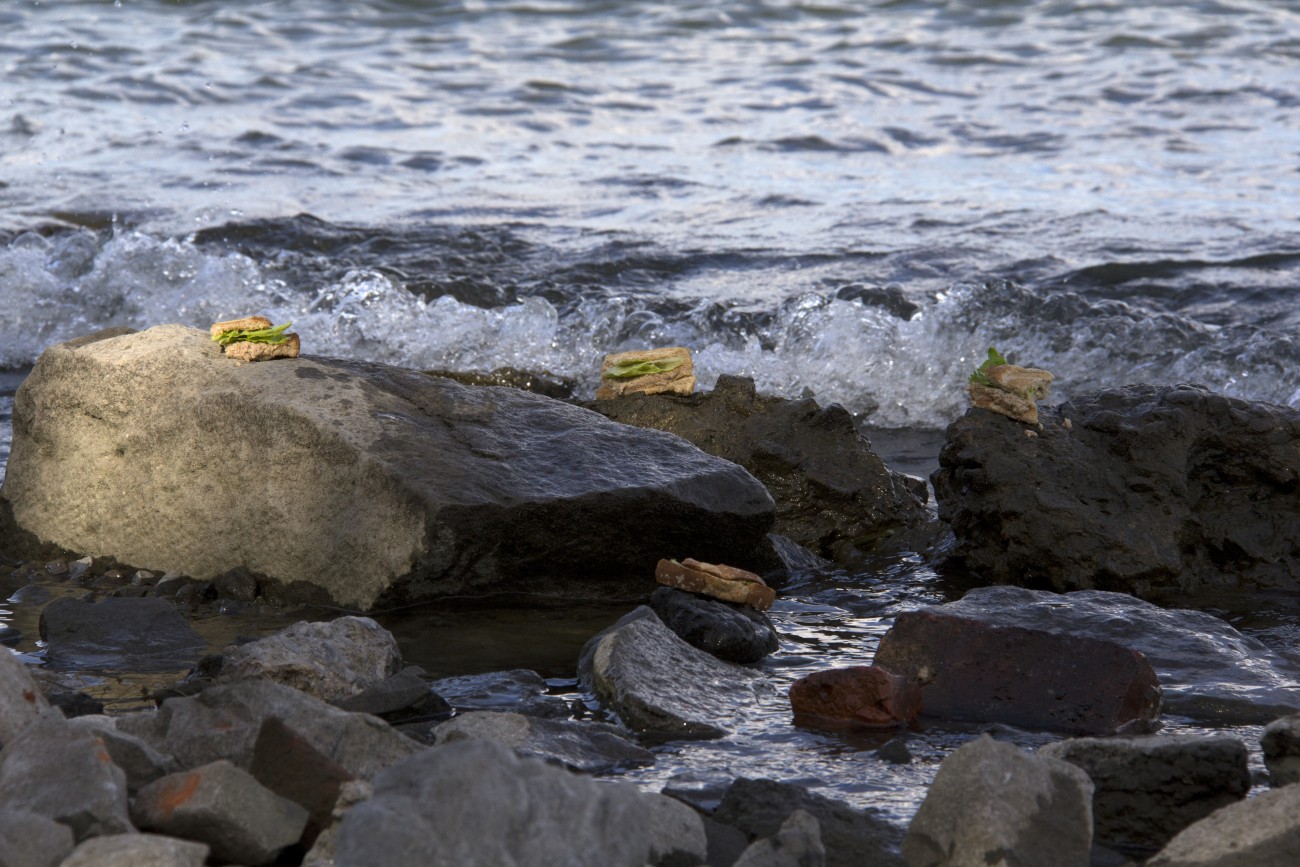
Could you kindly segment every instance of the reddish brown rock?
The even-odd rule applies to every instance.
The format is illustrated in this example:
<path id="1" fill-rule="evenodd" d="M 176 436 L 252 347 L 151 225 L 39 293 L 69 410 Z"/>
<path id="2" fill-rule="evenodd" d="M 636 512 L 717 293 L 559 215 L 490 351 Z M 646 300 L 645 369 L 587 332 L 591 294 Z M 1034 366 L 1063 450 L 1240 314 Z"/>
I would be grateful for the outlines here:
<path id="1" fill-rule="evenodd" d="M 1160 716 L 1161 690 L 1155 673 L 1142 653 L 1111 642 L 951 616 L 930 609 L 902 613 L 880 643 L 874 664 L 920 684 L 925 716 L 958 720 L 991 722 L 1093 735 L 1109 734 L 1129 723 L 1154 721 Z"/>
<path id="2" fill-rule="evenodd" d="M 659 560 L 656 570 L 656 581 L 660 584 L 689 592 L 698 593 L 725 601 L 745 604 L 759 610 L 767 610 L 775 599 L 775 590 L 768 587 L 757 574 L 726 565 L 705 563 L 685 557 L 681 562 L 670 560 Z"/>
<path id="3" fill-rule="evenodd" d="M 795 716 L 815 717 L 818 721 L 878 727 L 889 727 L 911 723 L 921 711 L 921 690 L 915 683 L 877 666 L 854 666 L 817 672 L 799 679 L 790 688 L 790 700 Z"/>

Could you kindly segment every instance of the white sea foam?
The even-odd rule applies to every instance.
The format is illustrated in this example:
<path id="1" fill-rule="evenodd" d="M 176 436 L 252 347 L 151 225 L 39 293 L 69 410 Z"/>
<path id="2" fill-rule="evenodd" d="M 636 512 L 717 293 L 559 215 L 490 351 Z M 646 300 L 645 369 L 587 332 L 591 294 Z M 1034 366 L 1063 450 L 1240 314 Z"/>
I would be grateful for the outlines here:
<path id="1" fill-rule="evenodd" d="M 100 245 L 89 232 L 48 239 L 28 232 L 0 253 L 0 368 L 29 365 L 47 345 L 110 326 L 141 328 L 172 321 L 203 328 L 213 321 L 260 311 L 278 322 L 291 320 L 308 353 L 370 360 L 424 369 L 485 370 L 507 365 L 573 377 L 590 394 L 602 354 L 641 346 L 681 344 L 694 349 L 702 387 L 710 387 L 721 372 L 753 376 L 760 390 L 788 397 L 812 395 L 824 403 L 837 402 L 885 427 L 941 427 L 963 411 L 965 379 L 993 344 L 1018 363 L 1047 368 L 1057 374 L 1053 400 L 1089 389 L 1135 382 L 1198 381 L 1230 394 L 1291 404 L 1300 403 L 1300 347 L 1285 337 L 1242 327 L 1218 329 L 1113 302 L 1090 304 L 1072 295 L 1041 296 L 1015 285 L 959 285 L 933 299 L 908 321 L 877 307 L 810 291 L 784 300 L 761 333 L 710 326 L 703 310 L 723 299 L 703 299 L 697 309 L 667 316 L 632 296 L 585 297 L 561 311 L 540 296 L 487 310 L 443 296 L 430 301 L 414 295 L 380 272 L 358 269 L 324 286 L 291 288 L 239 253 L 214 253 L 183 241 L 122 232 Z"/>

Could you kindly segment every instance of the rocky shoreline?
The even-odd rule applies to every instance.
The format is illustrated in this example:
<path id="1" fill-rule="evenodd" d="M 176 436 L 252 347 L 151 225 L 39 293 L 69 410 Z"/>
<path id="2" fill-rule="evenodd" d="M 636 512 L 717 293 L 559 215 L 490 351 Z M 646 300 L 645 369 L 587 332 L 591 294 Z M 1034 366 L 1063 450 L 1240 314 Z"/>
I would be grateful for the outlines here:
<path id="1" fill-rule="evenodd" d="M 423 514 L 444 548 L 354 599 L 399 601 L 465 592 L 516 592 L 544 537 L 524 532 L 504 551 L 485 546 L 511 520 L 544 524 L 555 564 L 518 598 L 560 605 L 579 597 L 649 602 L 588 639 L 573 661 L 576 695 L 559 697 L 531 670 L 435 678 L 405 660 L 395 636 L 369 616 L 330 616 L 210 650 L 184 613 L 199 607 L 288 605 L 347 596 L 340 578 L 287 577 L 240 565 L 198 573 L 121 563 L 66 544 L 112 506 L 58 499 L 38 507 L 31 499 L 65 486 L 52 464 L 86 452 L 85 426 L 114 467 L 144 434 L 78 422 L 92 392 L 126 393 L 87 368 L 77 352 L 141 351 L 147 332 L 68 343 L 27 386 L 15 410 L 15 451 L 1 496 L 0 578 L 16 606 L 38 608 L 46 667 L 184 671 L 150 696 L 156 710 L 111 713 L 65 679 L 0 654 L 0 864 L 621 864 L 638 865 L 1291 864 L 1300 830 L 1300 654 L 1250 638 L 1211 614 L 1142 600 L 1193 602 L 1203 586 L 1271 600 L 1300 572 L 1295 523 L 1300 412 L 1222 398 L 1192 387 L 1114 390 L 1043 410 L 1038 427 L 974 409 L 951 427 L 934 479 L 942 525 L 924 508 L 924 487 L 887 469 L 839 408 L 757 396 L 744 380 L 725 380 L 710 396 L 624 396 L 595 408 L 612 419 L 676 433 L 669 442 L 512 389 L 431 385 L 427 375 L 295 358 L 264 367 L 320 371 L 364 407 L 351 439 L 303 433 L 299 417 L 273 445 L 319 442 L 335 464 L 352 462 L 340 441 L 369 454 L 399 455 L 385 412 L 417 431 L 468 423 L 450 442 L 484 464 L 478 481 L 459 463 L 452 519 L 430 504 L 393 515 Z M 803 730 L 848 745 L 868 734 L 881 767 L 927 768 L 928 792 L 910 820 L 820 795 L 802 784 L 727 772 L 677 776 L 657 791 L 628 783 L 676 752 L 733 744 L 770 725 L 772 707 Z M 918 550 L 956 570 L 995 577 L 1001 584 L 889 609 L 888 630 L 855 665 L 773 667 L 767 654 L 791 658 L 790 630 L 814 598 L 804 582 L 897 551 Z M 595 489 L 583 478 L 615 465 L 591 452 L 615 447 L 621 473 L 637 470 L 675 493 L 554 511 L 464 509 L 463 493 L 539 480 L 520 418 L 551 418 L 542 429 L 583 441 L 585 460 L 564 465 L 574 503 L 589 503 Z M 771 618 L 749 606 L 662 586 L 630 551 L 693 557 L 687 543 L 740 555 L 779 591 Z M 194 398 L 205 406 L 273 406 L 293 417 L 321 394 L 294 404 L 271 378 L 236 392 L 215 374 Z M 699 526 L 701 515 L 755 515 L 750 483 L 773 495 L 759 535 L 744 521 Z M 730 480 L 703 496 L 663 465 L 710 467 Z M 229 423 L 212 434 L 237 455 L 269 434 Z M 646 529 L 671 517 L 703 535 L 731 534 L 730 546 Z M 953 748 L 914 756 L 927 728 L 954 732 Z M 563 574 L 589 568 L 600 550 L 613 551 L 599 580 L 577 585 Z M 1220 726 L 1264 726 L 1258 743 L 1212 731 Z M 153 415 L 144 429 L 185 438 L 184 425 Z M 490 468 L 513 459 L 533 468 L 523 476 Z M 306 479 L 281 459 L 272 476 Z M 488 433 L 505 416 L 512 434 Z"/>

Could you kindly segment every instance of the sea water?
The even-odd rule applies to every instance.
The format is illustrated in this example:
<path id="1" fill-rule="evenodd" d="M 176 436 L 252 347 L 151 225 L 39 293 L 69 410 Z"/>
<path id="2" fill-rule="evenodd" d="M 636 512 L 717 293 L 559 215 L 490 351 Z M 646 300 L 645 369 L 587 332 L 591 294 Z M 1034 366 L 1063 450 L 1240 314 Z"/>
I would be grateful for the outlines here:
<path id="1" fill-rule="evenodd" d="M 264 2 L 22 1 L 0 7 L 0 369 L 0 472 L 8 451 L 13 388 L 46 345 L 111 325 L 194 324 L 257 312 L 293 322 L 307 352 L 430 368 L 481 370 L 510 365 L 572 377 L 590 394 L 603 353 L 654 345 L 691 346 L 704 389 L 722 372 L 753 376 L 763 392 L 842 403 L 860 417 L 894 466 L 923 475 L 933 468 L 941 429 L 964 410 L 964 380 L 989 347 L 1056 374 L 1052 399 L 1129 382 L 1200 382 L 1229 395 L 1300 406 L 1300 162 L 1300 16 L 1282 0 L 1123 4 L 1067 0 L 614 2 L 610 0 L 268 0 Z M 780 693 L 801 670 L 865 662 L 895 613 L 944 598 L 927 552 L 909 552 L 855 573 L 812 571 L 773 610 L 785 642 L 768 666 L 780 689 L 724 743 L 667 747 L 645 782 L 713 769 L 796 780 L 907 820 L 940 758 L 969 732 L 948 727 L 913 734 L 918 763 L 899 769 L 873 759 L 874 739 L 794 728 Z M 543 616 L 532 621 L 536 643 L 499 640 L 526 628 L 513 613 L 493 617 L 391 620 L 408 654 L 435 673 L 529 664 L 564 684 L 582 635 Z M 240 627 L 200 623 L 217 649 Z M 1259 628 L 1267 640 L 1293 642 L 1294 623 Z"/>

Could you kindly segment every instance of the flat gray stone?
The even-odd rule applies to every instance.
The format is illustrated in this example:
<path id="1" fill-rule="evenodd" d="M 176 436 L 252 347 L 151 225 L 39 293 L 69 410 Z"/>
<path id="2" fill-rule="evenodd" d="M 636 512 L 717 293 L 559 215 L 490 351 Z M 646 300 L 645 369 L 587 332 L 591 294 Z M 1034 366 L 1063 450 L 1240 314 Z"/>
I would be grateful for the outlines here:
<path id="1" fill-rule="evenodd" d="M 1276 787 L 1300 783 L 1300 714 L 1293 714 L 1273 721 L 1266 726 L 1260 741 L 1264 756 L 1265 765 L 1269 769 L 1271 786 Z"/>
<path id="2" fill-rule="evenodd" d="M 386 769 L 374 778 L 374 796 L 348 810 L 337 831 L 334 854 L 336 867 L 406 867 L 417 863 L 429 867 L 454 867 L 471 864 L 500 864 L 515 867 L 645 867 L 651 846 L 645 815 L 647 807 L 639 792 L 629 783 L 594 780 L 531 758 L 521 758 L 502 744 L 474 738 L 428 749 Z"/>
<path id="3" fill-rule="evenodd" d="M 207 582 L 241 566 L 258 576 L 258 586 L 362 610 L 424 598 L 517 591 L 557 598 L 626 597 L 644 584 L 646 566 L 667 551 L 691 551 L 695 557 L 745 566 L 761 551 L 776 510 L 767 490 L 745 470 L 663 432 L 630 428 L 578 407 L 517 389 L 468 386 L 398 367 L 309 356 L 260 363 L 236 364 L 202 330 L 162 324 L 139 333 L 102 332 L 47 348 L 18 390 L 13 409 L 13 440 L 0 509 L 12 518 L 6 548 L 20 552 L 35 539 L 96 556 L 107 555 L 159 573 L 173 570 Z"/>
<path id="4" fill-rule="evenodd" d="M 722 738 L 737 722 L 744 710 L 754 704 L 761 690 L 773 689 L 769 681 L 757 672 L 722 661 L 686 643 L 664 625 L 648 607 L 642 605 L 585 644 L 579 662 L 579 678 L 638 735 L 653 740 Z"/>
<path id="5" fill-rule="evenodd" d="M 402 663 L 400 650 L 393 635 L 369 617 L 346 616 L 327 622 L 300 622 L 258 640 L 225 648 L 219 682 L 258 678 L 284 684 L 328 702 L 333 702 L 353 696 L 397 673 Z"/>
<path id="6" fill-rule="evenodd" d="M 171 757 L 163 754 L 142 739 L 123 731 L 118 731 L 115 718 L 104 715 L 84 715 L 67 720 L 70 725 L 84 729 L 101 738 L 113 763 L 123 770 L 126 775 L 129 792 L 134 792 L 157 779 L 176 770 L 176 763 Z"/>
<path id="7" fill-rule="evenodd" d="M 927 794 L 908 829 L 901 848 L 909 867 L 963 867 L 967 865 L 1052 865 L 1056 867 L 1085 867 L 1089 864 L 1092 839 L 1092 783 L 1082 770 L 1064 761 L 1024 752 L 1016 747 L 984 735 L 959 747 L 943 761 Z"/>
<path id="8" fill-rule="evenodd" d="M 444 678 L 431 682 L 430 689 L 458 710 L 506 710 L 533 716 L 568 717 L 571 712 L 563 699 L 547 695 L 548 685 L 540 675 L 528 669 L 510 670 Z"/>
<path id="9" fill-rule="evenodd" d="M 650 863 L 655 865 L 702 864 L 706 862 L 708 853 L 708 841 L 703 821 L 699 813 L 686 804 L 676 799 L 662 794 L 642 793 L 642 799 L 645 805 L 645 822 L 650 838 Z"/>
<path id="10" fill-rule="evenodd" d="M 210 848 L 203 844 L 154 834 L 120 834 L 89 839 L 81 843 L 60 867 L 204 867 Z"/>
<path id="11" fill-rule="evenodd" d="M 173 603 L 165 599 L 150 597 L 137 598 L 109 597 L 94 603 L 66 597 L 51 601 L 41 612 L 39 624 L 41 638 L 47 642 L 46 655 L 51 666 L 74 668 L 92 667 L 141 671 L 178 670 L 193 666 L 208 644 L 189 624 Z"/>
<path id="12" fill-rule="evenodd" d="M 253 776 L 224 759 L 207 765 L 161 778 L 140 791 L 132 803 L 132 817 L 141 828 L 206 844 L 214 858 L 222 861 L 250 865 L 270 864 L 283 849 L 299 841 L 308 821 L 308 811 L 294 802 L 275 794 L 257 782 Z"/>

